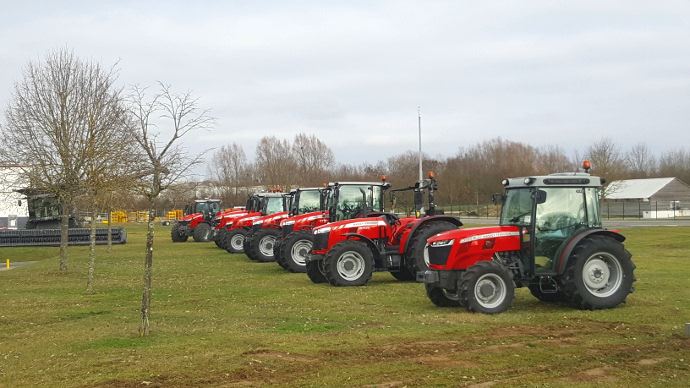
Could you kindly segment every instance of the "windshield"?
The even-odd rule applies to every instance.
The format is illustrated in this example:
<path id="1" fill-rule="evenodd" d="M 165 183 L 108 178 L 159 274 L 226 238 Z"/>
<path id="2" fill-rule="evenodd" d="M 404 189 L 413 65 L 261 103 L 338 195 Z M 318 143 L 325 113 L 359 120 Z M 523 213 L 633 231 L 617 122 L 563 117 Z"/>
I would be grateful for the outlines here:
<path id="1" fill-rule="evenodd" d="M 360 185 L 347 185 L 340 186 L 338 194 L 338 202 L 336 208 L 336 220 L 350 219 L 358 215 L 363 209 L 370 209 L 374 211 L 383 211 L 383 201 L 382 190 L 380 186 Z"/>
<path id="2" fill-rule="evenodd" d="M 297 213 L 302 214 L 316 211 L 320 210 L 321 194 L 319 190 L 311 190 L 307 191 L 300 191 L 299 196 L 298 206 Z"/>
<path id="3" fill-rule="evenodd" d="M 283 198 L 281 197 L 269 197 L 267 198 L 266 199 L 266 214 L 271 214 L 283 211 Z"/>
<path id="4" fill-rule="evenodd" d="M 214 213 L 218 212 L 220 208 L 220 204 L 217 202 L 198 202 L 197 204 L 196 202 L 196 207 L 195 212 L 198 213 Z"/>
<path id="5" fill-rule="evenodd" d="M 531 189 L 527 188 L 523 189 L 515 189 L 507 190 L 505 200 L 501 212 L 500 224 L 503 225 L 525 225 L 531 222 L 532 202 Z"/>

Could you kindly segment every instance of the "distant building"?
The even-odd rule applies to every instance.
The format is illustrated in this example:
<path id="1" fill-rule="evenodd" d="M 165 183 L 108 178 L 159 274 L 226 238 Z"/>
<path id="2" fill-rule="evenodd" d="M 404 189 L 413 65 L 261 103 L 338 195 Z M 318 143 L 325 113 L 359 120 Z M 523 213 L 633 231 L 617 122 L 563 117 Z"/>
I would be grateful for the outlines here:
<path id="1" fill-rule="evenodd" d="M 0 165 L 0 229 L 15 229 L 24 227 L 28 218 L 28 205 L 24 195 L 16 191 L 22 189 L 27 186 L 20 174 L 20 168 L 9 165 Z"/>
<path id="2" fill-rule="evenodd" d="M 662 178 L 636 179 L 613 181 L 606 187 L 604 202 L 606 207 L 602 208 L 604 212 L 611 212 L 611 208 L 615 207 L 615 213 L 610 216 L 637 216 L 643 218 L 668 218 L 690 216 L 690 185 L 674 177 Z"/>

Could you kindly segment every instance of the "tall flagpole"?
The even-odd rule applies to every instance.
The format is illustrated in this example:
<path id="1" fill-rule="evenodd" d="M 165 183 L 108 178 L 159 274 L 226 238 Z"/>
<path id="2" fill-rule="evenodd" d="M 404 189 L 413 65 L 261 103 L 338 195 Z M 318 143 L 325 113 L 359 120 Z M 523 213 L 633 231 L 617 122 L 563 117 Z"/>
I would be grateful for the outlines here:
<path id="1" fill-rule="evenodd" d="M 418 133 L 419 149 L 418 153 L 419 161 L 419 180 L 421 183 L 423 179 L 422 158 L 422 154 L 421 133 L 421 110 L 419 105 L 418 108 Z"/>

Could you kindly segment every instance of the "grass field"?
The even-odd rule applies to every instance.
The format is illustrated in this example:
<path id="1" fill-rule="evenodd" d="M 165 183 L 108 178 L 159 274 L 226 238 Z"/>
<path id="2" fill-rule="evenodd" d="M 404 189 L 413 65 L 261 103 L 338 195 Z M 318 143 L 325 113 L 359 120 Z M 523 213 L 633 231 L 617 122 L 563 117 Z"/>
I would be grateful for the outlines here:
<path id="1" fill-rule="evenodd" d="M 95 295 L 85 295 L 87 248 L 71 248 L 70 272 L 58 273 L 57 248 L 0 248 L 0 260 L 37 261 L 21 268 L 0 272 L 0 386 L 240 386 L 287 385 L 312 386 L 375 385 L 380 387 L 446 385 L 512 386 L 516 385 L 581 386 L 690 386 L 690 338 L 684 336 L 684 322 L 690 322 L 690 228 L 633 228 L 623 231 L 637 267 L 636 291 L 622 307 L 605 311 L 581 311 L 537 302 L 526 290 L 520 290 L 511 311 L 495 316 L 472 314 L 460 309 L 439 309 L 427 301 L 421 284 L 396 282 L 388 273 L 376 274 L 368 287 L 342 288 L 311 284 L 304 274 L 288 274 L 273 263 L 255 264 L 242 255 L 230 255 L 209 243 L 171 244 L 167 228 L 158 228 L 154 264 L 154 284 L 151 337 L 139 338 L 137 333 L 142 282 L 144 228 L 128 225 L 130 243 L 115 247 L 110 255 L 99 246 Z"/>

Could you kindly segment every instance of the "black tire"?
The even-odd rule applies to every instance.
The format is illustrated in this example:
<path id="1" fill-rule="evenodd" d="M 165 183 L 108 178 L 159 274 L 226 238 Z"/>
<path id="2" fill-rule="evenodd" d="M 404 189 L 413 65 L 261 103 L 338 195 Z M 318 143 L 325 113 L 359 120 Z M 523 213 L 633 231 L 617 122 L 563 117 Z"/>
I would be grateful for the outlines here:
<path id="1" fill-rule="evenodd" d="M 515 293 L 515 287 L 512 274 L 505 266 L 492 261 L 480 261 L 465 271 L 462 275 L 459 284 L 459 302 L 470 311 L 491 314 L 500 313 L 509 309 L 514 299 Z"/>
<path id="2" fill-rule="evenodd" d="M 373 273 L 373 255 L 371 249 L 363 242 L 355 240 L 347 240 L 334 245 L 326 255 L 323 267 L 324 274 L 331 285 L 338 286 L 363 286 L 370 280 Z"/>
<path id="3" fill-rule="evenodd" d="M 416 279 L 416 274 L 410 273 L 410 269 L 405 266 L 403 266 L 400 271 L 396 271 L 390 272 L 391 274 L 396 280 L 401 281 L 415 281 Z"/>
<path id="4" fill-rule="evenodd" d="M 426 295 L 433 304 L 439 307 L 459 307 L 461 306 L 458 295 L 452 297 L 450 293 L 444 290 L 443 288 L 435 286 L 429 284 L 425 284 Z"/>
<path id="5" fill-rule="evenodd" d="M 213 240 L 217 247 L 220 248 L 225 249 L 224 242 L 225 244 L 225 240 L 226 230 L 224 229 L 221 229 L 217 230 L 214 236 Z"/>
<path id="6" fill-rule="evenodd" d="M 560 277 L 561 288 L 565 301 L 577 308 L 591 310 L 613 308 L 624 302 L 629 294 L 634 291 L 633 285 L 635 281 L 634 272 L 635 266 L 631 259 L 631 254 L 626 250 L 621 242 L 609 237 L 594 235 L 586 238 L 577 245 L 570 256 L 564 274 Z M 603 284 L 601 288 L 595 288 Z"/>
<path id="7" fill-rule="evenodd" d="M 312 231 L 301 230 L 299 231 L 295 231 L 286 236 L 281 245 L 281 258 L 287 270 L 291 272 L 303 273 L 306 272 L 306 260 L 308 259 L 314 239 Z"/>
<path id="8" fill-rule="evenodd" d="M 273 249 L 276 239 L 280 236 L 280 232 L 278 230 L 271 228 L 267 228 L 265 229 L 261 229 L 253 234 L 249 243 L 249 252 L 251 252 L 250 258 L 260 262 L 271 262 L 275 260 L 273 254 Z"/>
<path id="9" fill-rule="evenodd" d="M 243 251 L 248 258 L 254 261 L 256 260 L 250 248 L 251 241 L 253 237 L 254 233 L 251 230 L 246 233 L 245 238 L 243 242 Z"/>
<path id="10" fill-rule="evenodd" d="M 276 240 L 273 247 L 273 254 L 275 262 L 282 268 L 286 270 L 287 270 L 286 265 L 283 260 L 281 253 L 281 247 L 283 243 L 284 238 L 281 232 L 281 234 Z"/>
<path id="11" fill-rule="evenodd" d="M 405 264 L 410 272 L 414 278 L 417 272 L 422 272 L 427 270 L 428 268 L 424 260 L 424 252 L 427 239 L 439 233 L 451 230 L 457 229 L 457 226 L 447 221 L 433 221 L 419 227 L 410 241 L 405 260 Z"/>
<path id="12" fill-rule="evenodd" d="M 227 252 L 232 253 L 240 253 L 244 252 L 243 245 L 247 232 L 243 229 L 235 229 L 226 232 L 225 237 L 224 245 Z"/>
<path id="13" fill-rule="evenodd" d="M 192 234 L 195 242 L 206 242 L 210 241 L 211 233 L 212 233 L 212 229 L 210 225 L 206 223 L 199 223 L 194 229 Z"/>
<path id="14" fill-rule="evenodd" d="M 310 261 L 306 263 L 306 273 L 309 278 L 312 282 L 316 284 L 325 283 L 328 281 L 322 271 L 321 266 L 322 260 L 318 261 Z"/>
<path id="15" fill-rule="evenodd" d="M 552 303 L 561 302 L 564 298 L 563 294 L 559 289 L 555 292 L 544 292 L 540 289 L 539 284 L 529 284 L 528 287 L 532 295 L 539 300 L 543 302 Z"/>
<path id="16" fill-rule="evenodd" d="M 171 229 L 171 236 L 172 242 L 185 242 L 188 240 L 188 236 L 184 233 L 180 231 L 180 227 L 179 224 L 174 224 L 172 228 Z"/>

